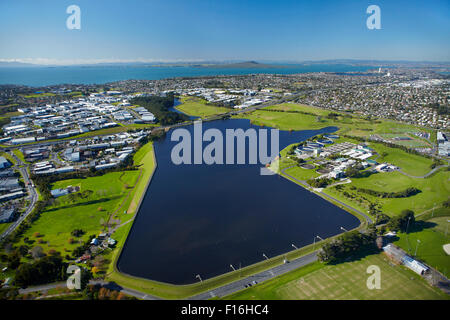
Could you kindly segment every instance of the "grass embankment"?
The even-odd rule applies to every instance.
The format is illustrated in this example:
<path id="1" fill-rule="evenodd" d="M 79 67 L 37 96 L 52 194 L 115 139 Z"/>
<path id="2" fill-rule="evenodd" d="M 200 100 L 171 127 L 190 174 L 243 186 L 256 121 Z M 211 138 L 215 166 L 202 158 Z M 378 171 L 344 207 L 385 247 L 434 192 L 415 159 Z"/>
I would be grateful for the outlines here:
<path id="1" fill-rule="evenodd" d="M 29 163 L 25 160 L 24 155 L 19 149 L 18 149 L 13 149 L 12 151 L 16 156 L 22 163 Z"/>
<path id="2" fill-rule="evenodd" d="M 197 97 L 183 96 L 180 99 L 181 105 L 176 106 L 175 108 L 180 111 L 191 116 L 197 116 L 203 118 L 214 115 L 227 113 L 233 110 L 226 108 L 207 104 L 206 100 Z"/>
<path id="3" fill-rule="evenodd" d="M 449 297 L 438 289 L 430 286 L 417 274 L 401 266 L 393 266 L 382 253 L 367 256 L 354 261 L 341 263 L 336 265 L 325 265 L 319 262 L 314 263 L 236 293 L 224 298 L 226 300 L 303 300 L 311 299 L 316 300 L 340 300 L 344 299 L 375 300 L 389 299 L 396 300 L 402 300 L 415 299 L 419 300 L 432 299 L 448 299 Z M 381 271 L 381 289 L 368 290 L 366 283 L 369 274 L 365 271 L 370 265 L 379 266 Z"/>
<path id="4" fill-rule="evenodd" d="M 0 151 L 0 156 L 6 157 L 5 158 L 9 161 L 10 161 L 13 166 L 17 163 L 15 161 L 14 159 L 9 153 Z"/>
<path id="5" fill-rule="evenodd" d="M 155 157 L 152 143 L 148 143 L 136 152 L 133 159 L 135 165 L 139 166 L 140 173 L 140 177 L 138 182 L 130 196 L 130 202 L 128 206 L 127 213 L 136 213 L 140 202 L 144 195 L 151 178 L 156 167 L 156 161 Z"/>
<path id="6" fill-rule="evenodd" d="M 2 234 L 12 223 L 12 222 L 10 223 L 0 223 L 0 234 Z"/>

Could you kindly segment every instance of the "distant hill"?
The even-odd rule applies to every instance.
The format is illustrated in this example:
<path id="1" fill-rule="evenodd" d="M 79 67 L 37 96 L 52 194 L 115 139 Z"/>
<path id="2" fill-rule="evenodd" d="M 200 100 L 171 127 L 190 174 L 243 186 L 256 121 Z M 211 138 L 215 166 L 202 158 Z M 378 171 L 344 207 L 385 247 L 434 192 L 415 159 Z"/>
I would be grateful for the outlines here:
<path id="1" fill-rule="evenodd" d="M 269 64 L 259 63 L 255 61 L 247 61 L 245 62 L 234 63 L 222 64 L 215 64 L 205 65 L 207 64 L 201 65 L 195 65 L 195 67 L 208 68 L 216 68 L 231 69 L 235 68 L 244 69 L 261 69 L 268 68 L 266 69 L 275 68 L 279 69 L 281 68 L 285 68 L 288 66 L 282 65 L 275 65 Z"/>

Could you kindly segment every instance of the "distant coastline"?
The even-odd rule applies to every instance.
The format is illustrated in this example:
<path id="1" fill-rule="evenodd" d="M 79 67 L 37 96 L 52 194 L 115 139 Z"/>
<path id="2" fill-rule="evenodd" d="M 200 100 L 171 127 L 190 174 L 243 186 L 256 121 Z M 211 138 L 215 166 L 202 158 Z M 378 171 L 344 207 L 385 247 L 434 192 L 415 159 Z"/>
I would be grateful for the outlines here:
<path id="1" fill-rule="evenodd" d="M 295 74 L 321 72 L 328 72 L 332 73 L 341 72 L 365 72 L 376 69 L 380 66 L 376 65 L 368 65 L 328 64 L 296 65 L 269 65 L 254 63 L 246 64 L 227 64 L 220 67 L 217 65 L 210 65 L 207 67 L 199 67 L 178 65 L 177 67 L 160 65 L 151 67 L 147 64 L 139 65 L 129 65 L 121 64 L 112 66 L 104 65 L 64 66 L 4 67 L 0 66 L 0 85 L 24 85 L 34 87 L 40 87 L 52 85 L 71 84 L 102 84 L 126 80 L 159 80 L 168 78 L 230 75 L 267 74 Z"/>

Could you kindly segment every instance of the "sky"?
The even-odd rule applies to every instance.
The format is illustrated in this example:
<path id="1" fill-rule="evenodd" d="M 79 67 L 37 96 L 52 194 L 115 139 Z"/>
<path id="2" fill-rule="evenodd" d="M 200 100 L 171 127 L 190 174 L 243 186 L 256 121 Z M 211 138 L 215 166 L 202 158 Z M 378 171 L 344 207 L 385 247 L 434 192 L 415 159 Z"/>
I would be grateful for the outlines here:
<path id="1" fill-rule="evenodd" d="M 0 0 L 0 61 L 17 61 L 47 64 L 61 64 L 132 61 L 154 62 L 243 60 L 297 62 L 308 60 L 345 59 L 402 60 L 421 61 L 450 61 L 450 1 L 424 0 L 395 1 L 317 0 L 306 1 L 300 0 L 287 1 L 245 0 L 125 0 Z M 79 5 L 81 12 L 81 30 L 69 30 L 66 26 L 67 15 L 66 10 L 69 5 Z M 371 15 L 365 12 L 369 5 L 378 5 L 381 12 L 381 29 L 368 30 L 366 20 Z"/>

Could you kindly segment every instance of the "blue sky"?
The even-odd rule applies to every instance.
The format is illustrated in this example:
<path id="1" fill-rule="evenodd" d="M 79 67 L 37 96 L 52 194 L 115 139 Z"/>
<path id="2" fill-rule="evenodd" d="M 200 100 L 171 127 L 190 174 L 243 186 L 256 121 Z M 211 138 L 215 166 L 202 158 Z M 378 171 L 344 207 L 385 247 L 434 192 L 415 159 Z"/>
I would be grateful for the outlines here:
<path id="1" fill-rule="evenodd" d="M 224 0 L 220 1 L 188 0 L 126 0 L 52 0 L 0 0 L 0 60 L 16 59 L 35 62 L 62 63 L 113 61 L 239 60 L 278 61 L 293 61 L 335 59 L 372 59 L 450 61 L 450 1 L 393 1 L 314 0 L 306 1 Z M 76 3 L 81 9 L 81 30 L 67 30 L 66 25 L 66 7 Z M 371 3 L 381 7 L 381 30 L 370 30 L 366 28 L 367 8 Z"/>

